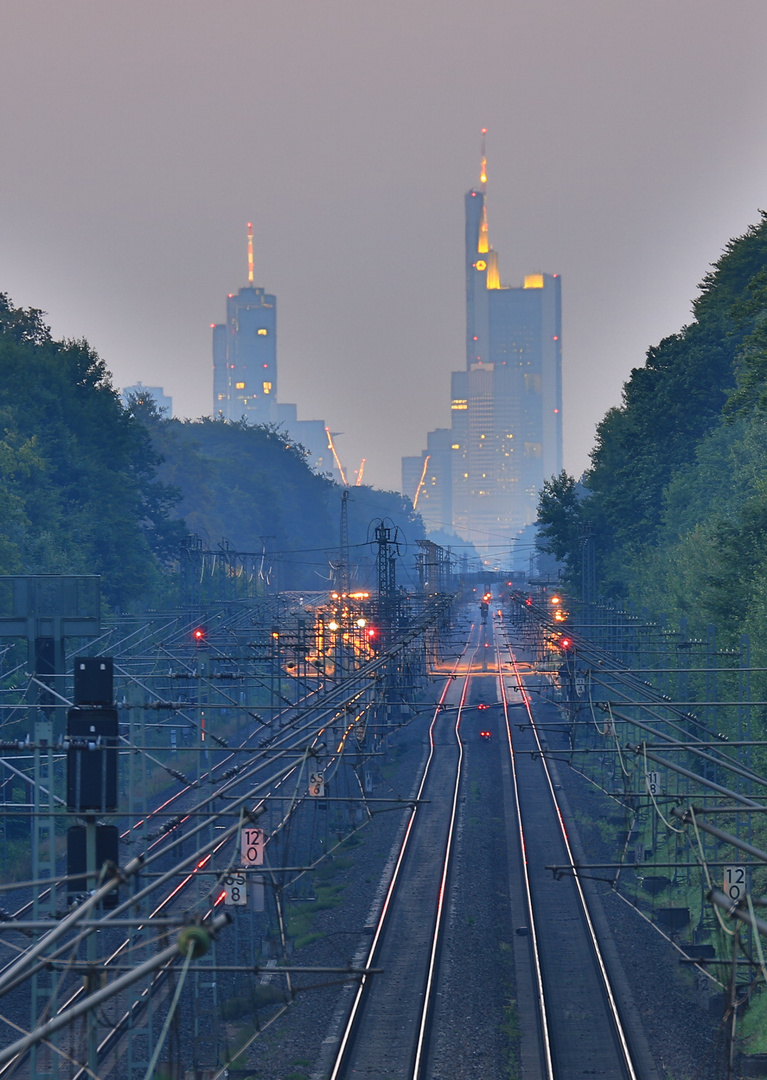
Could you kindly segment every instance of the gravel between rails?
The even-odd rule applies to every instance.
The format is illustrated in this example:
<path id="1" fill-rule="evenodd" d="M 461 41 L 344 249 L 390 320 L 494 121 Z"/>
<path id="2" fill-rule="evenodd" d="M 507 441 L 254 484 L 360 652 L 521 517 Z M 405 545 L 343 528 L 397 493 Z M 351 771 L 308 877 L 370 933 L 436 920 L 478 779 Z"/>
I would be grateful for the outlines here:
<path id="1" fill-rule="evenodd" d="M 430 1065 L 431 1080 L 508 1079 L 518 1076 L 515 1054 L 513 953 L 507 948 L 514 930 L 509 924 L 502 814 L 496 797 L 500 735 L 489 744 L 473 744 L 476 733 L 467 723 L 469 769 L 460 814 L 461 843 L 453 879 L 449 913 L 454 930 L 445 947 L 450 966 L 438 986 L 438 1015 L 453 1017 L 449 1025 L 439 1023 Z M 596 887 L 655 1063 L 664 1080 L 708 1080 L 715 1075 L 720 1046 L 718 998 L 711 985 L 679 964 L 679 952 L 604 882 Z M 364 933 L 390 852 L 403 826 L 407 810 L 379 814 L 359 835 L 365 841 L 350 853 L 354 865 L 338 874 L 333 883 L 345 885 L 340 907 L 317 913 L 313 926 L 324 938 L 292 954 L 294 964 L 344 965 L 370 938 Z M 268 1080 L 322 1080 L 326 1076 L 330 1034 L 341 1002 L 350 998 L 352 982 L 344 986 L 300 991 L 286 1013 L 257 1038 L 235 1076 Z M 568 823 L 588 861 L 605 862 L 615 858 L 603 839 L 597 823 L 616 811 L 616 804 L 575 771 L 559 763 L 559 778 L 578 824 Z M 387 786 L 403 798 L 410 795 L 425 754 L 428 713 L 390 738 L 395 763 Z M 545 707 L 548 722 L 560 719 L 554 705 Z M 386 794 L 387 783 L 380 784 L 374 793 L 377 798 Z M 296 976 L 296 986 L 320 979 Z M 556 736 L 548 737 L 551 749 L 559 749 Z"/>
<path id="2" fill-rule="evenodd" d="M 343 885 L 342 902 L 337 908 L 316 912 L 312 928 L 323 935 L 321 939 L 293 953 L 290 962 L 300 965 L 343 966 L 369 946 L 370 936 L 363 930 L 370 922 L 371 912 L 382 898 L 382 876 L 387 873 L 390 854 L 405 824 L 410 810 L 403 808 L 375 814 L 373 820 L 357 835 L 364 842 L 342 854 L 354 861 L 352 866 L 339 872 L 333 879 L 333 885 Z M 337 1022 L 340 1005 L 350 998 L 357 982 L 346 981 L 340 990 L 338 985 L 300 991 L 285 1014 L 256 1039 L 238 1076 L 251 1076 L 260 1080 L 292 1080 L 327 1075 L 327 1057 L 332 1044 L 324 1041 Z M 376 798 L 391 796 L 410 798 L 426 757 L 428 728 L 432 714 L 428 709 L 407 727 L 391 735 L 390 765 L 387 780 L 379 781 L 373 793 Z M 294 985 L 301 986 L 332 980 L 334 976 L 294 976 Z M 269 1014 L 265 1012 L 260 1021 L 265 1024 Z"/>

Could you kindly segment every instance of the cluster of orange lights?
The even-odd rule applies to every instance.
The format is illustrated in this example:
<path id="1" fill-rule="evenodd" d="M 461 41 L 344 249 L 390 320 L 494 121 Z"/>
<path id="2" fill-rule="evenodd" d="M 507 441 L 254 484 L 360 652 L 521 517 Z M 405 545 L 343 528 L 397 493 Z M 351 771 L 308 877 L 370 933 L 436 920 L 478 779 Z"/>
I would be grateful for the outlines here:
<path id="1" fill-rule="evenodd" d="M 550 598 L 550 603 L 556 607 L 554 614 L 554 620 L 560 623 L 566 621 L 570 613 L 561 607 L 562 603 L 562 599 L 558 596 L 554 596 Z"/>
<path id="2" fill-rule="evenodd" d="M 334 592 L 329 595 L 329 606 L 315 614 L 315 654 L 307 658 L 308 663 L 324 675 L 332 676 L 339 658 L 337 650 L 343 648 L 359 659 L 366 659 L 372 654 L 379 632 L 377 628 L 370 625 L 361 603 L 370 599 L 370 593 L 363 591 L 349 592 Z M 291 674 L 294 670 L 286 665 Z"/>

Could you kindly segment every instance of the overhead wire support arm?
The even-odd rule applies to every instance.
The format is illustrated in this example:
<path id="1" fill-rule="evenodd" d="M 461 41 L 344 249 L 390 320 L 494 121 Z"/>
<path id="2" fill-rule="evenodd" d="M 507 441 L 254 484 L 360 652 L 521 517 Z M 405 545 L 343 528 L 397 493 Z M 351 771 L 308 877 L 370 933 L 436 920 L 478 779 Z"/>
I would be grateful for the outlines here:
<path id="1" fill-rule="evenodd" d="M 684 824 L 694 824 L 698 830 L 705 832 L 730 845 L 752 856 L 762 863 L 767 864 L 767 852 L 755 846 L 700 819 L 695 807 L 690 806 L 687 810 L 681 810 L 677 807 L 671 807 L 671 815 L 678 819 Z"/>
<path id="2" fill-rule="evenodd" d="M 117 978 L 113 983 L 94 992 L 15 1042 L 0 1051 L 0 1065 L 3 1065 L 48 1038 L 53 1034 L 101 1005 L 112 997 L 148 974 L 152 973 L 180 954 L 186 955 L 189 943 L 183 930 L 175 943 L 125 974 Z M 228 914 L 220 914 L 206 927 L 195 927 L 209 937 L 215 937 L 218 932 L 231 921 Z"/>
<path id="3" fill-rule="evenodd" d="M 136 874 L 142 866 L 143 857 L 139 856 L 131 860 L 122 872 L 114 868 L 112 876 L 68 916 L 57 924 L 20 958 L 0 975 L 0 997 L 12 988 L 25 968 L 70 930 L 78 925 L 121 882 Z"/>

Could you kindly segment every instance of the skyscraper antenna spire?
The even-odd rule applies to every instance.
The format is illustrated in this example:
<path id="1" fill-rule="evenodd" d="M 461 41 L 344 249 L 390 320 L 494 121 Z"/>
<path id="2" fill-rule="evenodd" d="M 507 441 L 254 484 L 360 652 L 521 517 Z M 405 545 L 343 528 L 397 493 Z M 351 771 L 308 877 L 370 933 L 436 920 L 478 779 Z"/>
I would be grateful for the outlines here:
<path id="1" fill-rule="evenodd" d="M 480 185 L 480 191 L 484 194 L 486 190 L 487 174 L 486 149 L 485 143 L 486 139 L 487 129 L 483 128 L 481 131 L 482 138 L 481 151 Z"/>
<path id="2" fill-rule="evenodd" d="M 249 222 L 247 225 L 248 233 L 248 283 L 252 286 L 254 282 L 254 267 L 253 244 L 253 224 Z"/>

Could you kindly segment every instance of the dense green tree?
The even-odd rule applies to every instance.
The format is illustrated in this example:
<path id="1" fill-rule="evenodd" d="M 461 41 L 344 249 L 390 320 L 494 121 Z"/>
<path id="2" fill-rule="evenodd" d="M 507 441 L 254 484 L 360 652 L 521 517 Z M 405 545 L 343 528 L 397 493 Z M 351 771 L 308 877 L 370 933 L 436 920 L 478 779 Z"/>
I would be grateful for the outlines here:
<path id="1" fill-rule="evenodd" d="M 158 473 L 162 481 L 181 495 L 176 513 L 182 515 L 189 530 L 213 548 L 224 539 L 235 551 L 256 553 L 265 548 L 278 571 L 280 584 L 286 588 L 319 589 L 330 580 L 331 564 L 339 559 L 341 488 L 327 478 L 313 473 L 307 463 L 307 453 L 278 427 L 207 419 L 184 421 L 163 419 L 152 405 L 131 402 L 131 407 L 149 430 L 156 454 L 163 460 Z M 402 553 L 424 534 L 421 518 L 413 513 L 411 503 L 397 493 L 353 486 L 347 505 L 352 566 L 358 566 L 370 585 L 373 560 L 371 520 L 386 518 L 399 530 Z"/>
<path id="2" fill-rule="evenodd" d="M 0 293 L 0 416 L 3 426 L 3 480 L 13 512 L 0 523 L 0 558 L 4 572 L 101 573 L 105 595 L 112 604 L 123 605 L 146 594 L 156 581 L 166 539 L 164 532 L 173 496 L 155 485 L 155 472 L 158 462 L 145 427 L 123 408 L 104 363 L 85 341 L 54 341 L 39 310 L 14 308 L 6 295 Z"/>
<path id="3" fill-rule="evenodd" d="M 545 481 L 540 495 L 538 507 L 538 545 L 540 549 L 552 555 L 565 566 L 565 578 L 572 585 L 579 584 L 581 532 L 584 521 L 583 493 L 578 491 L 578 482 L 563 469 L 560 474 Z"/>
<path id="4" fill-rule="evenodd" d="M 601 592 L 633 592 L 652 549 L 675 544 L 686 531 L 700 527 L 707 536 L 711 533 L 713 505 L 721 502 L 720 513 L 733 513 L 742 500 L 736 495 L 744 485 L 733 474 L 734 463 L 720 455 L 736 453 L 742 431 L 726 433 L 722 422 L 726 409 L 732 416 L 767 409 L 767 215 L 759 223 L 731 242 L 705 279 L 693 307 L 695 321 L 648 351 L 645 366 L 633 370 L 623 390 L 621 405 L 610 410 L 598 427 L 591 465 L 584 479 L 588 492 L 589 517 L 595 524 Z M 706 478 L 698 451 L 706 445 L 710 476 Z"/>

